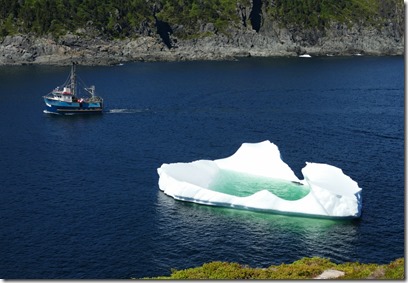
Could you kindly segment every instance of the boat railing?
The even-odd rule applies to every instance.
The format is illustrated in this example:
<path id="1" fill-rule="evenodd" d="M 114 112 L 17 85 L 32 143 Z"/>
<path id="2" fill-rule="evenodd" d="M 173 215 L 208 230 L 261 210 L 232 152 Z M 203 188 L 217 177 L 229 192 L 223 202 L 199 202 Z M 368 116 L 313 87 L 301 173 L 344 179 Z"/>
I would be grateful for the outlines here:
<path id="1" fill-rule="evenodd" d="M 103 102 L 103 99 L 101 97 L 97 96 L 93 96 L 84 100 L 87 102 Z"/>

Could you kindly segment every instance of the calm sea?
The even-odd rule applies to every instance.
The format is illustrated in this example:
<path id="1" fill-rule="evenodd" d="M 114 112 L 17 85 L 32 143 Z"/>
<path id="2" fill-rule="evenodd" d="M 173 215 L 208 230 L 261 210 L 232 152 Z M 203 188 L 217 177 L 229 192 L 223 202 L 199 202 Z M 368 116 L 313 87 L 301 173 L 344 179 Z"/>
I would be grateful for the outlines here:
<path id="1" fill-rule="evenodd" d="M 102 279 L 138 278 L 171 274 L 171 270 L 193 267 L 212 261 L 228 261 L 259 267 L 289 263 L 304 257 L 326 257 L 337 263 L 351 261 L 386 264 L 404 254 L 404 57 L 329 57 L 325 58 L 252 58 L 231 62 L 189 62 L 133 63 L 120 66 L 90 67 L 78 66 L 78 73 L 83 81 L 96 85 L 97 92 L 106 100 L 106 113 L 91 117 L 75 116 L 61 117 L 44 114 L 42 96 L 66 80 L 70 67 L 36 66 L 0 67 L 0 185 L 1 189 L 0 278 L 17 279 L 65 279 L 69 278 Z M 285 216 L 204 206 L 176 201 L 159 191 L 157 169 L 162 163 L 187 162 L 202 159 L 217 159 L 231 156 L 243 142 L 259 142 L 269 140 L 279 146 L 284 161 L 303 179 L 301 171 L 306 161 L 326 163 L 339 167 L 363 188 L 363 213 L 361 219 L 352 221 L 336 221 Z"/>

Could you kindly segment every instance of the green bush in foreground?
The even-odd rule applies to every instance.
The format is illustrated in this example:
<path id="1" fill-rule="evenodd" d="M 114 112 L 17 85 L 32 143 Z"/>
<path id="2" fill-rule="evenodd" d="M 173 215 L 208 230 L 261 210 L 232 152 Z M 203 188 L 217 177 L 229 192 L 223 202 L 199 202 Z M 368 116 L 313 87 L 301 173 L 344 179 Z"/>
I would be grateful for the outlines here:
<path id="1" fill-rule="evenodd" d="M 172 274 L 167 277 L 144 278 L 147 279 L 230 279 L 228 280 L 238 279 L 312 279 L 328 269 L 333 269 L 345 272 L 344 276 L 337 279 L 389 279 L 396 280 L 405 278 L 404 258 L 399 258 L 387 265 L 352 263 L 334 264 L 329 259 L 314 257 L 312 258 L 303 258 L 290 264 L 283 264 L 276 266 L 271 266 L 267 268 L 251 268 L 247 266 L 236 263 L 220 262 L 218 261 L 207 263 L 200 267 L 186 269 L 184 270 L 172 270 Z"/>

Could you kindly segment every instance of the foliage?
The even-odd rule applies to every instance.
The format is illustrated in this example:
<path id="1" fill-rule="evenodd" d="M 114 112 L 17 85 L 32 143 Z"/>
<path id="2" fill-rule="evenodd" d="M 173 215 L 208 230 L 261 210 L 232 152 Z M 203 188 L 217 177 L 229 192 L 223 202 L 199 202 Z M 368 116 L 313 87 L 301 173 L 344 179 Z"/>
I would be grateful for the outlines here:
<path id="1" fill-rule="evenodd" d="M 174 25 L 183 25 L 183 32 L 188 35 L 200 32 L 201 24 L 209 23 L 213 23 L 217 29 L 222 31 L 225 30 L 230 22 L 238 22 L 238 15 L 235 9 L 237 1 L 233 0 L 163 0 L 163 7 L 157 15 L 157 17 L 164 21 Z"/>
<path id="2" fill-rule="evenodd" d="M 404 258 L 400 258 L 392 262 L 387 266 L 385 267 L 384 276 L 386 279 L 395 280 L 401 279 L 405 279 L 404 275 L 405 273 L 405 267 Z"/>
<path id="3" fill-rule="evenodd" d="M 210 32 L 225 32 L 231 27 L 246 24 L 246 19 L 242 18 L 242 9 L 252 11 L 251 3 L 261 5 L 263 20 L 267 19 L 288 27 L 315 29 L 323 30 L 329 27 L 330 23 L 337 22 L 352 25 L 356 23 L 366 25 L 380 25 L 388 21 L 399 26 L 402 33 L 404 21 L 404 6 L 401 0 L 306 0 L 262 0 L 258 1 L 238 0 L 0 0 L 0 36 L 19 33 L 33 33 L 39 35 L 47 34 L 62 35 L 68 31 L 73 32 L 79 29 L 90 29 L 108 37 L 130 37 L 142 34 L 156 32 L 157 21 L 167 22 L 174 30 L 174 34 L 179 37 L 192 37 Z M 216 28 L 209 30 L 205 27 L 210 23 Z"/>
<path id="4" fill-rule="evenodd" d="M 361 25 L 371 26 L 381 24 L 386 20 L 399 18 L 403 16 L 401 12 L 403 8 L 402 1 L 394 0 L 338 0 L 334 1 L 328 0 L 295 0 L 291 1 L 281 0 L 275 0 L 273 5 L 269 8 L 268 12 L 270 16 L 276 19 L 281 19 L 280 22 L 286 26 L 295 26 L 299 28 L 326 29 L 332 22 L 343 23 L 350 26 L 357 23 Z"/>
<path id="5" fill-rule="evenodd" d="M 346 274 L 338 279 L 405 279 L 404 259 L 400 258 L 387 265 L 352 263 L 334 264 L 329 259 L 314 257 L 312 258 L 304 258 L 289 264 L 283 264 L 276 266 L 271 266 L 267 268 L 251 268 L 247 266 L 236 263 L 230 263 L 218 261 L 207 263 L 200 267 L 193 268 L 182 270 L 172 270 L 172 274 L 167 277 L 145 278 L 143 279 L 169 279 L 173 280 L 186 279 L 192 280 L 205 279 L 227 279 L 231 280 L 236 279 L 266 279 L 270 280 L 277 279 L 312 279 L 328 269 L 334 269 L 345 273 Z"/>

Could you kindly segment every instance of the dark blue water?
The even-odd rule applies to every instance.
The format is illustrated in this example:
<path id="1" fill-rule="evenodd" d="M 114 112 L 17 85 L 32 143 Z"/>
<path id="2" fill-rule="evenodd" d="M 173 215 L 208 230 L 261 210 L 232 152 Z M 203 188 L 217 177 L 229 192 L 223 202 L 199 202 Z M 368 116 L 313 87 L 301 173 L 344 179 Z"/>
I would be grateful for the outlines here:
<path id="1" fill-rule="evenodd" d="M 0 172 L 1 202 L 0 206 L 1 236 L 0 278 L 60 278 L 112 279 L 166 275 L 170 274 L 172 268 L 183 269 L 218 260 L 242 263 L 257 267 L 289 263 L 304 257 L 321 256 L 336 262 L 358 261 L 384 264 L 404 255 L 404 57 L 367 57 L 337 58 L 316 58 L 249 59 L 232 62 L 137 63 L 108 67 L 78 67 L 79 76 L 86 82 L 95 84 L 98 92 L 105 99 L 107 112 L 100 116 L 90 117 L 73 116 L 61 117 L 44 114 L 41 96 L 65 81 L 70 67 L 30 66 L 0 67 Z M 159 191 L 157 169 L 163 163 L 223 158 L 232 155 L 243 142 L 258 142 L 268 140 L 279 146 L 283 158 L 300 178 L 305 161 L 326 163 L 339 167 L 363 188 L 363 216 L 357 221 L 334 221 L 284 216 L 203 206 L 176 201 Z"/>

